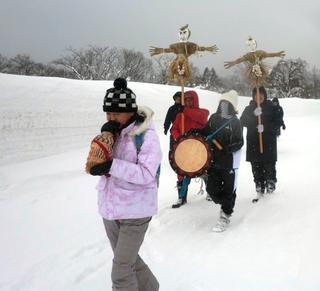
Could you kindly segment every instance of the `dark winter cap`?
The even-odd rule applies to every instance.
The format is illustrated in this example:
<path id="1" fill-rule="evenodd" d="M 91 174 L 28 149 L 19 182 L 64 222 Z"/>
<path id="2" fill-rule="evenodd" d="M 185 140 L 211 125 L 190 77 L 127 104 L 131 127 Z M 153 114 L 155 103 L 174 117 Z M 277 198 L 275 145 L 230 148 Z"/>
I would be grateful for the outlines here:
<path id="1" fill-rule="evenodd" d="M 123 78 L 118 78 L 113 82 L 114 87 L 107 90 L 106 94 L 104 98 L 103 107 L 103 112 L 137 112 L 136 96 L 131 89 L 127 88 L 127 81 Z"/>
<path id="2" fill-rule="evenodd" d="M 277 97 L 274 97 L 272 100 L 273 104 L 275 102 L 279 104 L 279 101 Z"/>
<path id="3" fill-rule="evenodd" d="M 260 88 L 259 86 L 259 93 L 264 95 L 265 99 L 267 99 L 267 93 L 265 87 L 261 86 Z M 255 87 L 252 91 L 252 97 L 255 97 L 257 93 L 257 88 Z"/>
<path id="4" fill-rule="evenodd" d="M 173 99 L 176 100 L 176 98 L 181 97 L 181 93 L 182 92 L 178 91 L 173 95 Z"/>

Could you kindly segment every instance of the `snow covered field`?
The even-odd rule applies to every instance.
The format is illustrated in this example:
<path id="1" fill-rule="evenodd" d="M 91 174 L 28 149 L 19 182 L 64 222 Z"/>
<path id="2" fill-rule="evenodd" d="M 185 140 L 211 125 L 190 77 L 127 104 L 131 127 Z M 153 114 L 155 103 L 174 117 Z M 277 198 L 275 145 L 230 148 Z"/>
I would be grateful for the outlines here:
<path id="1" fill-rule="evenodd" d="M 105 90 L 113 84 L 109 81 L 80 81 L 51 78 L 29 77 L 0 74 L 0 234 L 0 291 L 96 291 L 111 290 L 110 273 L 112 253 L 105 235 L 101 219 L 97 213 L 95 184 L 98 178 L 84 174 L 84 166 L 91 138 L 96 135 L 105 118 L 101 108 Z M 277 165 L 279 182 L 276 193 L 267 197 L 257 204 L 251 204 L 254 190 L 250 165 L 245 160 L 245 148 L 243 148 L 243 159 L 239 173 L 238 196 L 235 210 L 230 227 L 226 232 L 219 234 L 210 231 L 217 219 L 219 207 L 205 200 L 205 195 L 196 195 L 201 185 L 193 181 L 190 188 L 189 203 L 179 209 L 172 209 L 171 204 L 176 200 L 175 175 L 167 162 L 168 137 L 163 135 L 162 125 L 167 108 L 172 104 L 172 96 L 179 87 L 138 83 L 129 83 L 129 87 L 136 93 L 138 102 L 153 108 L 164 155 L 159 192 L 159 213 L 152 221 L 140 253 L 154 271 L 160 282 L 160 289 L 166 291 L 282 291 L 286 290 L 307 291 L 320 291 L 320 227 L 319 153 L 320 133 L 320 100 L 305 100 L 293 98 L 280 101 L 284 109 L 287 128 L 278 141 L 279 161 Z M 197 90 L 200 96 L 200 105 L 209 109 L 211 113 L 215 111 L 219 95 L 210 91 Z M 249 97 L 240 97 L 239 113 L 249 102 Z"/>

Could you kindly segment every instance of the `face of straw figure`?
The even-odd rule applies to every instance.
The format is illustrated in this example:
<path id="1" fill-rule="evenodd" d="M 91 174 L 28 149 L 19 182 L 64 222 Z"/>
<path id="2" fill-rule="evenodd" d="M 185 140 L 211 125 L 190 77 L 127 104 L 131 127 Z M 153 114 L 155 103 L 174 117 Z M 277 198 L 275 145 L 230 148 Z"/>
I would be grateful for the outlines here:
<path id="1" fill-rule="evenodd" d="M 185 42 L 189 39 L 190 35 L 190 30 L 187 28 L 183 29 L 180 29 L 179 32 L 179 38 L 181 42 Z"/>
<path id="2" fill-rule="evenodd" d="M 255 40 L 252 38 L 250 36 L 246 42 L 246 44 L 248 48 L 249 52 L 255 52 L 257 47 L 257 43 L 256 40 Z"/>
<path id="3" fill-rule="evenodd" d="M 126 124 L 129 120 L 134 114 L 135 113 L 129 112 L 107 112 L 106 115 L 108 121 L 114 121 L 120 123 L 120 127 Z"/>

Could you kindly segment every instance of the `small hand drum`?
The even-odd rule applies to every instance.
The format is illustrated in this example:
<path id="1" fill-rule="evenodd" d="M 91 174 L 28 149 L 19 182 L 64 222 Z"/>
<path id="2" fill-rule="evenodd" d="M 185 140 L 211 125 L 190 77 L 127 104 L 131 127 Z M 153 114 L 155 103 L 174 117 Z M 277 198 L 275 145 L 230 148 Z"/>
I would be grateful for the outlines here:
<path id="1" fill-rule="evenodd" d="M 100 164 L 107 161 L 111 158 L 112 154 L 113 146 L 116 139 L 116 136 L 109 132 L 105 131 L 98 135 L 92 140 L 90 147 L 90 151 L 87 158 L 86 167 L 86 172 L 89 173 L 91 168 L 96 165 Z"/>
<path id="2" fill-rule="evenodd" d="M 213 151 L 213 147 L 207 142 L 205 137 L 197 133 L 186 133 L 180 137 L 177 141 L 173 143 L 169 153 L 169 161 L 171 166 L 176 173 L 182 176 L 186 176 L 191 178 L 200 176 L 204 175 L 206 171 L 210 166 L 212 162 Z"/>

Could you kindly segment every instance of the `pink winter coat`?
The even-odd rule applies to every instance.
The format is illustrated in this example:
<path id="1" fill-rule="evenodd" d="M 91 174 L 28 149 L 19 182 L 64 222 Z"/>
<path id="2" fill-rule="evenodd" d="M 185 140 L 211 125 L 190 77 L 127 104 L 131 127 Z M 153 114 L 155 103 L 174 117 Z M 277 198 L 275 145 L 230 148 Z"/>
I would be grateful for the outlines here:
<path id="1" fill-rule="evenodd" d="M 97 186 L 98 194 L 98 201 L 99 213 L 107 220 L 142 218 L 152 216 L 157 213 L 157 188 L 156 173 L 162 158 L 159 139 L 154 126 L 151 120 L 153 113 L 148 107 L 143 109 L 151 111 L 146 113 L 147 117 L 143 123 L 137 127 L 134 123 L 123 129 L 114 146 L 113 151 L 113 162 L 109 173 L 110 177 L 102 176 Z M 134 131 L 143 132 L 143 142 L 138 157 L 134 137 Z"/>

